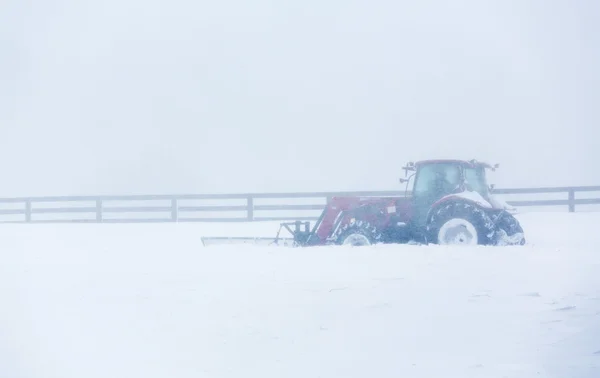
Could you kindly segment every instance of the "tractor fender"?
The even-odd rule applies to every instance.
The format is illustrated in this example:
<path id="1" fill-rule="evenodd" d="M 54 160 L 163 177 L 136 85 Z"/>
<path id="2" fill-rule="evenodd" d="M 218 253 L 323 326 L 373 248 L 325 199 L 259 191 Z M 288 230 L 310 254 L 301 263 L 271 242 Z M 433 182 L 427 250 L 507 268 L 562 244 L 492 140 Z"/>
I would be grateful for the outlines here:
<path id="1" fill-rule="evenodd" d="M 454 200 L 461 200 L 474 203 L 484 208 L 491 209 L 495 207 L 476 191 L 470 191 L 466 190 L 458 193 L 453 193 L 445 196 L 441 198 L 432 205 L 431 208 L 437 207 L 439 204 Z"/>
<path id="2" fill-rule="evenodd" d="M 478 193 L 474 192 L 465 191 L 463 192 L 450 194 L 443 197 L 431 205 L 427 212 L 426 219 L 427 224 L 430 221 L 432 216 L 441 206 L 452 202 L 457 203 L 461 203 L 470 205 L 481 210 L 486 214 L 488 209 L 493 209 L 493 206 Z"/>

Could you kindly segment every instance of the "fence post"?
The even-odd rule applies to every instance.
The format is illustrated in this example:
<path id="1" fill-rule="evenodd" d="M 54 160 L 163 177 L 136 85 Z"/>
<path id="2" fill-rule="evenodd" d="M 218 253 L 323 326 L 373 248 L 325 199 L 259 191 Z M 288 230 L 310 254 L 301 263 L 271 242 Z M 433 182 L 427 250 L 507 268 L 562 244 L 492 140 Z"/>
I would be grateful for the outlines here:
<path id="1" fill-rule="evenodd" d="M 26 222 L 31 222 L 32 214 L 32 206 L 30 198 L 25 201 L 25 214 Z"/>
<path id="2" fill-rule="evenodd" d="M 176 198 L 172 198 L 171 201 L 171 221 L 176 222 L 178 221 L 178 205 L 177 200 Z"/>
<path id="3" fill-rule="evenodd" d="M 247 199 L 247 220 L 249 221 L 253 221 L 254 219 L 254 203 L 253 198 L 252 196 L 248 196 Z"/>
<path id="4" fill-rule="evenodd" d="M 96 200 L 96 221 L 98 222 L 102 222 L 102 200 Z"/>
<path id="5" fill-rule="evenodd" d="M 575 190 L 572 188 L 570 188 L 568 192 L 569 210 L 569 212 L 575 212 Z"/>

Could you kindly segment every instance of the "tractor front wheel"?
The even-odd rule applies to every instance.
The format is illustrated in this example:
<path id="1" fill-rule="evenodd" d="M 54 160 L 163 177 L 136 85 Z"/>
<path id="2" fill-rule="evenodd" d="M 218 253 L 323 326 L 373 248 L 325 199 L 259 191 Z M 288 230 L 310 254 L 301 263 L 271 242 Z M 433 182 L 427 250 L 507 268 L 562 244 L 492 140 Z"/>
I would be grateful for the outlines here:
<path id="1" fill-rule="evenodd" d="M 360 221 L 353 221 L 340 228 L 333 238 L 334 243 L 340 245 L 362 246 L 366 246 L 374 244 L 378 242 L 382 235 L 376 227 L 371 225 L 369 222 L 358 220 Z"/>

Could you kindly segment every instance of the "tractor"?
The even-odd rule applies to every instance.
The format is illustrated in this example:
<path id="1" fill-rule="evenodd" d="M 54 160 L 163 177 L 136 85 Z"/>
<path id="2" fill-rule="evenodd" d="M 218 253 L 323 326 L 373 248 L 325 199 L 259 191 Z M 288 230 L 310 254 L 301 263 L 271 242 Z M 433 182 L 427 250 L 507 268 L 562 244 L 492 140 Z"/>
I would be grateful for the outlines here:
<path id="1" fill-rule="evenodd" d="M 362 246 L 376 244 L 398 244 L 517 245 L 525 244 L 523 229 L 514 215 L 515 209 L 491 194 L 492 187 L 487 184 L 486 169 L 494 170 L 499 167 L 474 160 L 448 160 L 411 161 L 403 167 L 406 176 L 399 181 L 406 184 L 405 196 L 375 197 L 332 197 L 312 228 L 309 222 L 282 222 L 273 243 L 279 244 L 281 230 L 287 230 L 291 235 L 291 244 L 296 246 L 339 245 Z M 408 187 L 412 180 L 413 187 L 409 196 Z"/>

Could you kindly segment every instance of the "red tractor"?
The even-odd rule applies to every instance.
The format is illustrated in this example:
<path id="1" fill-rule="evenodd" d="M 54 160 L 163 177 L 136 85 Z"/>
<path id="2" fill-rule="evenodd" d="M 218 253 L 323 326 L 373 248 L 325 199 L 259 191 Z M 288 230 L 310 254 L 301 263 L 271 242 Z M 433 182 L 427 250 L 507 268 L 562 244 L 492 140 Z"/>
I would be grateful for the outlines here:
<path id="1" fill-rule="evenodd" d="M 273 243 L 279 244 L 281 230 L 285 229 L 291 233 L 293 246 L 335 245 L 351 245 L 358 246 L 382 243 L 500 245 L 524 245 L 525 241 L 523 230 L 513 213 L 514 209 L 491 194 L 486 177 L 486 169 L 495 170 L 495 166 L 476 161 L 450 160 L 429 160 L 406 164 L 405 168 L 405 178 L 399 180 L 408 185 L 414 177 L 412 194 L 398 197 L 333 197 L 311 229 L 310 222 L 286 222 L 282 224 Z M 226 238 L 253 240 L 253 238 Z"/>
<path id="2" fill-rule="evenodd" d="M 312 228 L 309 222 L 282 223 L 280 227 L 292 232 L 294 245 L 302 246 L 334 244 L 367 245 L 382 243 L 502 245 L 524 245 L 525 241 L 523 230 L 513 213 L 514 209 L 491 194 L 486 178 L 486 169 L 494 170 L 498 167 L 473 160 L 469 161 L 455 160 L 430 160 L 407 164 L 403 169 L 408 177 L 400 180 L 408 185 L 414 176 L 412 195 L 400 197 L 333 197 Z"/>

